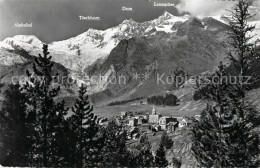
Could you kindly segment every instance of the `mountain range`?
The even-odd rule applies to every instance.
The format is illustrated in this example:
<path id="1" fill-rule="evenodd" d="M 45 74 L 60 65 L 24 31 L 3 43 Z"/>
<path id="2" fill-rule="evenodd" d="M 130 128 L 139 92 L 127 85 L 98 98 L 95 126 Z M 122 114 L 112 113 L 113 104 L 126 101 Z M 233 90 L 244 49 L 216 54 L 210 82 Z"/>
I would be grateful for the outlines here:
<path id="1" fill-rule="evenodd" d="M 176 89 L 173 83 L 165 84 L 157 82 L 158 76 L 162 76 L 163 81 L 167 81 L 173 75 L 173 71 L 178 67 L 190 75 L 197 75 L 207 71 L 211 71 L 217 66 L 220 60 L 229 63 L 226 58 L 230 50 L 229 39 L 227 33 L 230 29 L 226 21 L 223 16 L 212 16 L 197 18 L 189 15 L 179 16 L 175 16 L 165 11 L 161 16 L 153 20 L 139 23 L 131 19 L 124 21 L 117 26 L 104 30 L 100 30 L 90 29 L 83 33 L 75 37 L 66 40 L 53 42 L 49 44 L 49 51 L 53 57 L 57 69 L 62 75 L 70 76 L 77 82 L 71 87 L 73 91 L 82 83 L 89 83 L 89 90 L 96 102 L 102 103 L 106 103 L 117 100 L 130 99 L 138 97 L 144 97 L 165 92 L 170 92 Z M 30 65 L 34 57 L 37 57 L 41 50 L 43 42 L 33 35 L 29 36 L 25 35 L 16 35 L 0 42 L 0 83 L 6 83 L 10 82 L 10 74 L 22 75 L 22 69 L 30 68 Z M 256 19 L 249 22 L 257 26 L 254 33 L 259 37 L 260 33 L 260 21 Z M 108 78 L 117 79 L 124 76 L 124 83 L 115 83 L 107 82 Z M 100 76 L 108 77 L 101 80 L 96 78 L 90 81 L 83 80 L 85 76 L 91 77 Z M 178 91 L 179 97 L 185 97 L 185 93 Z"/>

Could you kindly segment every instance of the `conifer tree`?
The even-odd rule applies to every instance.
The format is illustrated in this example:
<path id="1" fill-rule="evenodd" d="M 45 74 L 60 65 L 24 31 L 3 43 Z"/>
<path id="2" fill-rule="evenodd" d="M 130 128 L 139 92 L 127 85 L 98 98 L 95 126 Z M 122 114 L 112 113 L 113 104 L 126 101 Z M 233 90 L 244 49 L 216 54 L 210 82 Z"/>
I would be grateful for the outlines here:
<path id="1" fill-rule="evenodd" d="M 165 167 L 168 166 L 168 162 L 166 158 L 166 152 L 164 148 L 164 146 L 161 141 L 158 149 L 157 149 L 154 160 L 155 166 L 161 167 Z"/>
<path id="2" fill-rule="evenodd" d="M 231 20 L 230 24 L 232 30 L 231 37 L 233 40 L 233 44 L 236 51 L 231 52 L 230 56 L 231 62 L 237 69 L 237 75 L 235 78 L 231 78 L 225 71 L 223 64 L 220 64 L 218 71 L 210 78 L 211 83 L 202 89 L 201 93 L 203 97 L 210 101 L 214 101 L 214 105 L 208 105 L 206 109 L 202 112 L 201 121 L 195 121 L 192 130 L 192 149 L 200 166 L 211 167 L 253 167 L 259 165 L 258 159 L 260 151 L 259 148 L 259 137 L 254 131 L 260 122 L 258 113 L 251 104 L 245 99 L 248 86 L 244 84 L 243 76 L 246 75 L 251 66 L 252 61 L 256 58 L 255 50 L 249 42 L 248 32 L 253 30 L 253 27 L 247 25 L 247 21 L 251 16 L 247 10 L 251 3 L 240 0 L 234 11 L 231 14 Z M 249 82 L 254 82 L 254 79 Z"/>
<path id="3" fill-rule="evenodd" d="M 256 46 L 252 40 L 252 38 L 256 35 L 251 35 L 252 33 L 251 32 L 255 29 L 255 25 L 251 25 L 247 23 L 254 15 L 250 14 L 249 9 L 249 8 L 252 4 L 252 1 L 243 0 L 239 0 L 238 4 L 237 4 L 235 9 L 232 11 L 230 11 L 230 15 L 227 18 L 232 31 L 229 34 L 232 40 L 231 45 L 235 48 L 229 53 L 229 58 L 234 65 L 238 72 L 240 77 L 242 77 L 249 74 L 247 74 L 252 66 L 252 65 L 259 57 L 259 55 L 256 50 Z"/>
<path id="4" fill-rule="evenodd" d="M 169 149 L 173 146 L 173 142 L 168 136 L 166 131 L 164 131 L 161 137 L 161 142 L 163 146 L 167 149 Z"/>
<path id="5" fill-rule="evenodd" d="M 64 127 L 64 134 L 66 137 L 64 139 L 64 147 L 66 147 L 62 149 L 64 149 L 64 156 L 66 163 L 65 167 L 77 167 L 78 160 L 78 156 L 76 155 L 78 150 L 77 150 L 76 146 L 77 142 L 76 140 L 74 128 L 72 124 L 72 119 L 70 116 L 68 119 L 67 117 Z"/>
<path id="6" fill-rule="evenodd" d="M 199 162 L 201 166 L 210 167 L 249 167 L 258 165 L 257 158 L 259 155 L 259 140 L 257 134 L 253 130 L 255 127 L 253 123 L 251 118 L 253 118 L 256 113 L 255 113 L 254 109 L 248 109 L 249 116 L 240 121 L 234 120 L 228 123 L 224 123 L 224 119 L 230 116 L 224 116 L 220 117 L 219 112 L 216 108 L 209 106 L 204 110 L 202 114 L 201 121 L 196 121 L 192 130 L 192 143 L 192 149 L 198 162 Z"/>
<path id="7" fill-rule="evenodd" d="M 26 102 L 28 105 L 27 110 L 30 120 L 30 127 L 34 129 L 31 132 L 31 138 L 34 142 L 31 146 L 31 158 L 34 162 L 33 164 L 37 166 L 54 166 L 57 162 L 56 158 L 59 159 L 59 156 L 54 156 L 55 152 L 53 151 L 52 144 L 54 143 L 58 144 L 57 140 L 54 136 L 57 134 L 58 128 L 60 125 L 59 121 L 62 121 L 66 111 L 62 112 L 57 111 L 56 104 L 54 101 L 54 99 L 58 94 L 60 90 L 60 87 L 54 88 L 52 85 L 53 77 L 58 77 L 58 73 L 54 76 L 51 75 L 54 64 L 51 60 L 52 56 L 49 56 L 48 45 L 43 44 L 43 57 L 40 53 L 38 57 L 35 58 L 35 63 L 33 63 L 33 73 L 30 73 L 27 69 L 26 73 L 29 79 L 23 87 L 26 93 Z M 60 104 L 59 108 L 63 109 Z M 64 106 L 64 104 L 61 105 Z"/>
<path id="8" fill-rule="evenodd" d="M 173 157 L 172 160 L 172 166 L 175 168 L 181 168 L 182 163 L 180 159 Z"/>
<path id="9" fill-rule="evenodd" d="M 101 153 L 102 153 L 102 157 L 103 165 L 106 166 L 127 166 L 127 162 L 128 156 L 126 144 L 126 132 L 113 120 L 109 122 L 107 126 L 104 130 L 103 132 L 104 138 L 104 144 Z"/>
<path id="10" fill-rule="evenodd" d="M 206 86 L 207 88 L 201 91 L 202 97 L 214 103 L 213 105 L 208 105 L 206 109 L 202 112 L 200 121 L 194 120 L 195 123 L 192 128 L 192 150 L 201 166 L 212 167 L 227 167 L 231 166 L 234 167 L 238 166 L 241 167 L 254 166 L 258 164 L 257 159 L 256 159 L 260 151 L 258 146 L 259 140 L 257 134 L 253 131 L 259 124 L 259 116 L 256 111 L 245 99 L 245 90 L 240 87 L 240 82 L 234 83 L 230 80 L 230 76 L 225 73 L 224 67 L 220 64 L 219 69 L 211 78 L 211 83 Z"/>
<path id="11" fill-rule="evenodd" d="M 99 120 L 97 116 L 92 113 L 94 107 L 89 104 L 88 95 L 86 95 L 87 91 L 86 86 L 85 88 L 82 84 L 78 92 L 78 97 L 72 108 L 73 113 L 71 117 L 71 121 L 74 139 L 73 137 L 73 140 L 76 146 L 75 147 L 75 154 L 77 157 L 76 166 L 78 167 L 89 166 L 89 167 L 97 165 L 99 160 L 98 159 L 99 153 L 100 138 L 98 137 L 98 133 L 99 129 L 98 122 Z"/>
<path id="12" fill-rule="evenodd" d="M 29 132 L 26 125 L 26 112 L 25 99 L 25 95 L 22 91 L 19 82 L 14 84 L 10 84 L 4 92 L 4 99 L 3 104 L 2 111 L 0 111 L 0 144 L 1 142 L 0 149 L 0 163 L 4 166 L 28 166 L 29 161 L 27 157 L 28 149 L 28 143 L 27 136 Z"/>
<path id="13" fill-rule="evenodd" d="M 52 131 L 53 136 L 51 140 L 51 142 L 52 142 L 50 151 L 52 154 L 51 162 L 53 166 L 69 166 L 69 162 L 68 155 L 70 151 L 69 150 L 69 142 L 67 138 L 69 129 L 68 122 L 64 117 L 66 115 L 67 115 L 68 108 L 65 108 L 65 101 L 63 100 L 55 105 L 55 108 L 56 114 L 53 118 L 52 122 L 53 128 L 52 127 L 53 133 Z"/>
<path id="14" fill-rule="evenodd" d="M 154 162 L 153 163 L 154 158 L 151 151 L 151 143 L 150 143 L 146 134 L 145 134 L 141 136 L 139 144 L 137 144 L 131 152 L 131 156 L 130 159 L 129 164 L 132 168 L 132 166 L 149 167 L 152 167 Z"/>
<path id="15" fill-rule="evenodd" d="M 151 143 L 149 141 L 147 136 L 145 134 L 140 140 L 140 153 L 141 159 L 140 166 L 146 166 L 144 167 L 153 166 L 153 156 L 151 150 Z"/>

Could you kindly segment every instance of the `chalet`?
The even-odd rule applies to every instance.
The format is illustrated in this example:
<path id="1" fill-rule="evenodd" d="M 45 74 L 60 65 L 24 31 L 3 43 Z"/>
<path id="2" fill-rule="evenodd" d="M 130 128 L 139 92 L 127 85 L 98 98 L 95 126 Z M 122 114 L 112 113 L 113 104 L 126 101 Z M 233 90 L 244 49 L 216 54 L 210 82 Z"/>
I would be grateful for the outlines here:
<path id="1" fill-rule="evenodd" d="M 189 119 L 185 117 L 185 118 L 182 119 L 179 123 L 179 128 L 187 127 L 188 126 L 192 124 L 192 121 Z"/>

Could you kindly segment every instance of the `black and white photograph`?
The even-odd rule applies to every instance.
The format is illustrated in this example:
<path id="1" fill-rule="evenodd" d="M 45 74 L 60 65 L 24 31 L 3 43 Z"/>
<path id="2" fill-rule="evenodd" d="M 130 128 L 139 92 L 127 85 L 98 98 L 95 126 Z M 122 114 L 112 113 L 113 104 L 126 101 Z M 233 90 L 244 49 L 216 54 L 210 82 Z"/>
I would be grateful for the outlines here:
<path id="1" fill-rule="evenodd" d="M 0 0 L 0 167 L 7 168 L 21 167 L 68 168 L 149 168 L 255 168 L 260 167 L 260 0 Z"/>

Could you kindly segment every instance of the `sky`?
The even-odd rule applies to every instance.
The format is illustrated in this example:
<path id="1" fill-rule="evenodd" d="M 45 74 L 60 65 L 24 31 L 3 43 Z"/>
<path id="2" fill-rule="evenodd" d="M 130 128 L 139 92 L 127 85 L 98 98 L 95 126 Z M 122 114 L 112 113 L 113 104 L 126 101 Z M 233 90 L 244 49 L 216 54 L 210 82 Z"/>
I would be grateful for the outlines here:
<path id="1" fill-rule="evenodd" d="M 91 28 L 102 30 L 121 24 L 123 20 L 132 18 L 136 21 L 141 22 L 154 19 L 161 15 L 165 10 L 175 15 L 181 15 L 187 11 L 194 15 L 209 15 L 217 13 L 232 6 L 234 2 L 211 0 L 0 0 L 0 39 L 1 41 L 8 37 L 11 37 L 15 35 L 34 35 L 44 42 L 49 43 L 55 41 L 64 40 L 84 32 Z M 100 17 L 101 21 L 80 20 L 78 16 L 87 16 Z M 20 28 L 14 27 L 14 23 L 32 23 L 32 28 Z M 154 6 L 154 2 L 161 3 L 172 3 L 176 5 L 173 7 L 158 7 Z M 123 6 L 134 9 L 132 12 L 126 11 L 122 11 Z"/>

